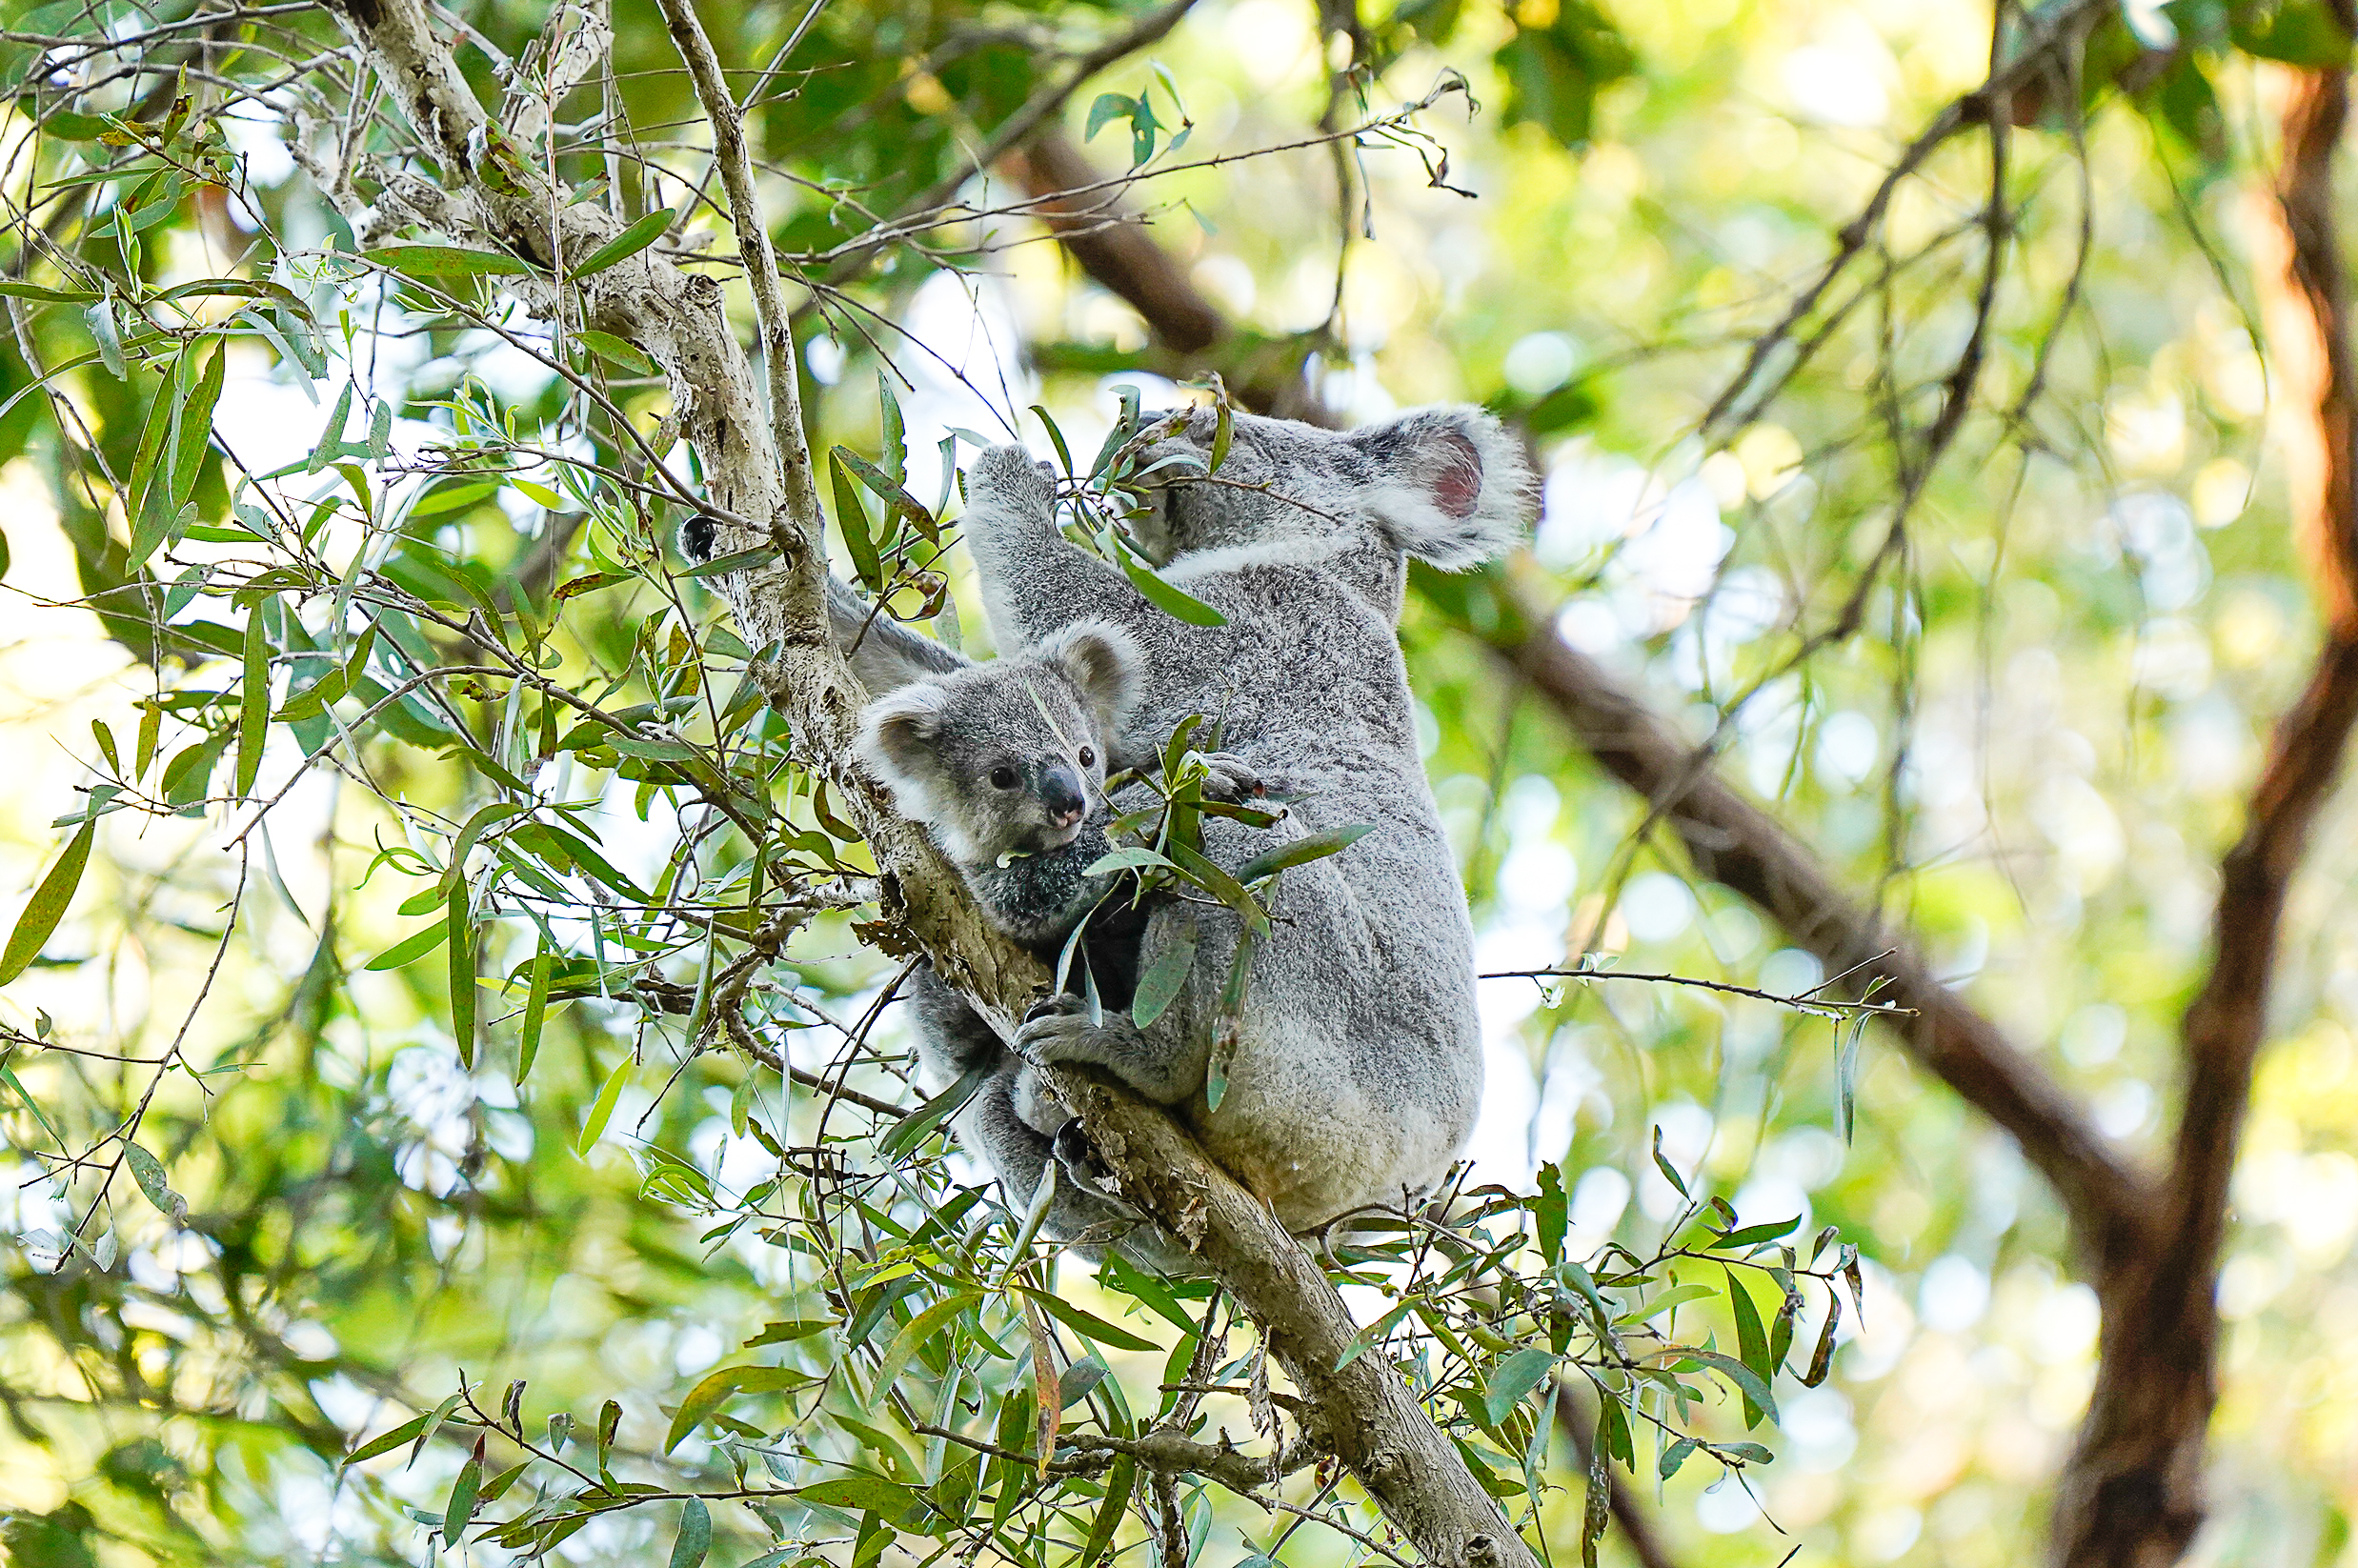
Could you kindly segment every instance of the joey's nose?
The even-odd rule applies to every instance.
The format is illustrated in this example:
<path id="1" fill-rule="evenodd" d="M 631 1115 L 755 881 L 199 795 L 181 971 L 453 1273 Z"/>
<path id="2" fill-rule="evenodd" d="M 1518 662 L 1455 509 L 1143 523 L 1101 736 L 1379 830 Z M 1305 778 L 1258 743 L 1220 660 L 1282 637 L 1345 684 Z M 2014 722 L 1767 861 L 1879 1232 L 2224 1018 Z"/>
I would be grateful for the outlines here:
<path id="1" fill-rule="evenodd" d="M 1041 801 L 1051 824 L 1058 827 L 1068 826 L 1080 820 L 1085 812 L 1086 801 L 1078 774 L 1069 767 L 1059 763 L 1043 770 L 1040 779 Z"/>

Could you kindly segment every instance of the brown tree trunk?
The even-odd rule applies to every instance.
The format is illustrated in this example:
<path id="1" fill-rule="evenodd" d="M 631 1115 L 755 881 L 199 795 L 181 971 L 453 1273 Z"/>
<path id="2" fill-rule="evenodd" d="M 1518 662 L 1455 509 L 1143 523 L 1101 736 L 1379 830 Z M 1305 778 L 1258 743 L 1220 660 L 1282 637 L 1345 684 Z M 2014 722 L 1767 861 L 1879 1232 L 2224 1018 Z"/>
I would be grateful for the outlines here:
<path id="1" fill-rule="evenodd" d="M 2326 630 L 2307 690 L 2280 721 L 2249 804 L 2247 830 L 2222 862 L 2210 974 L 2184 1018 L 2184 1101 L 2167 1196 L 2146 1248 L 2109 1266 L 2097 1279 L 2104 1309 L 2098 1379 L 2075 1452 L 2059 1483 L 2051 1559 L 2062 1568 L 2162 1568 L 2182 1557 L 2203 1518 L 2206 1433 L 2217 1395 L 2217 1286 L 2229 1185 L 2262 1042 L 2283 908 L 2316 817 L 2333 789 L 2358 707 L 2358 461 L 2347 276 L 2335 229 L 2331 163 L 2348 116 L 2347 70 L 2294 71 L 2283 111 L 2282 170 L 2254 268 L 2279 387 L 2297 536 L 2308 560 Z"/>

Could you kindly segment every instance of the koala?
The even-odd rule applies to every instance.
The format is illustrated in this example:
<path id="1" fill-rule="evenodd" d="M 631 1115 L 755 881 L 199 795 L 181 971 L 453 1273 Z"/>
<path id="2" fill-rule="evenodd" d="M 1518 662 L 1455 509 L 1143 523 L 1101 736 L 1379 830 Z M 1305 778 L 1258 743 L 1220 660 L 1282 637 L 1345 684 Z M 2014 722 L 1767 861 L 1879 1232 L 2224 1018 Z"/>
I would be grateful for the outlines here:
<path id="1" fill-rule="evenodd" d="M 1227 751 L 1248 771 L 1282 783 L 1296 802 L 1277 837 L 1372 824 L 1350 849 L 1284 873 L 1277 925 L 1253 956 L 1240 1024 L 1218 1107 L 1205 1095 L 1211 1035 L 1241 925 L 1228 910 L 1177 900 L 1147 911 L 1134 974 L 1180 942 L 1195 952 L 1180 995 L 1145 1030 L 1122 1012 L 1062 996 L 1034 1010 L 1016 1044 L 1028 1062 L 1093 1064 L 1183 1116 L 1211 1156 L 1299 1234 L 1372 1206 L 1397 1207 L 1435 1187 L 1471 1135 L 1482 1080 L 1468 908 L 1421 762 L 1413 703 L 1396 633 L 1409 556 L 1458 571 L 1501 555 L 1523 536 L 1532 483 L 1520 449 L 1485 412 L 1442 406 L 1347 432 L 1240 414 L 1221 471 L 1207 472 L 1216 416 L 1199 410 L 1148 456 L 1193 458 L 1157 470 L 1139 534 L 1167 578 L 1227 617 L 1219 628 L 1187 625 L 1152 605 L 1117 568 L 1066 540 L 1053 516 L 1053 479 L 1018 446 L 986 449 L 969 471 L 963 532 L 1001 651 L 1054 651 L 1076 627 L 1115 628 L 1127 634 L 1139 669 L 1121 719 L 1131 737 L 1161 736 L 1191 713 L 1218 713 Z M 1271 840 L 1230 820 L 1205 820 L 1206 854 L 1232 871 Z"/>
<path id="2" fill-rule="evenodd" d="M 1136 694 L 1140 653 L 1126 633 L 1103 624 L 1071 627 L 1014 657 L 979 664 L 870 612 L 848 588 L 830 578 L 831 628 L 866 685 L 883 694 L 863 710 L 857 751 L 862 765 L 889 788 L 903 814 L 925 826 L 995 925 L 1051 964 L 1084 916 L 1091 922 L 1075 957 L 1079 985 L 1108 1006 L 1126 1009 L 1135 989 L 1142 913 L 1116 895 L 1116 876 L 1089 876 L 1087 868 L 1110 851 L 1105 783 L 1111 741 Z M 1091 1251 L 1114 1242 L 1132 1260 L 1167 1273 L 1185 1272 L 1187 1255 L 1133 1211 L 1098 1192 L 1081 1169 L 1086 1146 L 1057 1135 L 1073 1120 L 1041 1079 L 929 966 L 919 965 L 907 983 L 923 1079 L 933 1093 L 978 1067 L 989 1076 L 952 1124 L 961 1142 L 997 1176 L 1014 1211 L 1028 1212 L 1049 1159 L 1063 1163 L 1043 1229 Z"/>

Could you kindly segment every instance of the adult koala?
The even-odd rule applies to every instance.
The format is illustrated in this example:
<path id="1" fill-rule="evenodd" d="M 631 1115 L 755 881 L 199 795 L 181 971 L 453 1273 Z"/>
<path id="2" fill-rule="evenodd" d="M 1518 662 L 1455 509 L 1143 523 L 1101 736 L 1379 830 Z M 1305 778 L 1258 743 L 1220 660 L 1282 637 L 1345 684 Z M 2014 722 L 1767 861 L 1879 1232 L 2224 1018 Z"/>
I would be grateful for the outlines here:
<path id="1" fill-rule="evenodd" d="M 1481 1065 L 1467 906 L 1419 755 L 1412 700 L 1395 633 L 1410 555 L 1456 571 L 1498 557 L 1522 538 L 1532 481 L 1519 448 L 1489 415 L 1470 407 L 1433 407 L 1348 432 L 1237 415 L 1225 462 L 1209 472 L 1217 415 L 1197 410 L 1148 458 L 1180 457 L 1158 469 L 1140 541 L 1165 563 L 1161 575 L 1227 617 L 1219 628 L 1190 626 L 1151 604 L 1117 568 L 1070 543 L 1056 526 L 1052 477 L 1019 447 L 987 449 L 969 471 L 963 529 L 999 649 L 1014 653 L 1092 621 L 1126 631 L 1142 663 L 1123 732 L 1140 754 L 1192 713 L 1217 716 L 1223 749 L 1297 800 L 1286 821 L 1265 834 L 1220 818 L 1203 823 L 1206 854 L 1229 870 L 1284 839 L 1365 823 L 1374 829 L 1344 852 L 1285 872 L 1275 931 L 1255 952 L 1238 1039 L 1218 1107 L 1204 1095 L 1212 1034 L 1241 926 L 1231 912 L 1190 902 L 1154 908 L 1141 936 L 1139 973 L 1175 945 L 1193 943 L 1192 968 L 1178 998 L 1147 1029 L 1068 997 L 1043 1004 L 1020 1030 L 1017 1049 L 1033 1063 L 1092 1063 L 1183 1116 L 1212 1156 L 1300 1233 L 1368 1205 L 1397 1206 L 1434 1188 L 1471 1133 L 1481 1094 Z"/>

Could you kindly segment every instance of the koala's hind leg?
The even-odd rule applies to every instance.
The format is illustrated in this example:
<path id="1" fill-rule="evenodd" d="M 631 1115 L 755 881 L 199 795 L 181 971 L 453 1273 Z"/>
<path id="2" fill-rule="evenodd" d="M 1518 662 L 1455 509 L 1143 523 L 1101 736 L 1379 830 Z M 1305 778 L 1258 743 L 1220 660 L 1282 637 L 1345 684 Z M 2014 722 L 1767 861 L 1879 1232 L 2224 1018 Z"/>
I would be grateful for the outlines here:
<path id="1" fill-rule="evenodd" d="M 1100 1022 L 1091 1023 L 1086 1000 L 1067 995 L 1038 1004 L 1031 1012 L 1017 1035 L 1017 1051 L 1028 1060 L 1038 1064 L 1085 1063 L 1101 1066 L 1149 1100 L 1162 1104 L 1175 1104 L 1191 1095 L 1202 1082 L 1203 1063 L 1173 1030 L 1139 1031 L 1126 1013 L 1102 1011 Z"/>

